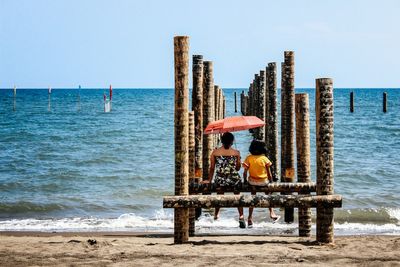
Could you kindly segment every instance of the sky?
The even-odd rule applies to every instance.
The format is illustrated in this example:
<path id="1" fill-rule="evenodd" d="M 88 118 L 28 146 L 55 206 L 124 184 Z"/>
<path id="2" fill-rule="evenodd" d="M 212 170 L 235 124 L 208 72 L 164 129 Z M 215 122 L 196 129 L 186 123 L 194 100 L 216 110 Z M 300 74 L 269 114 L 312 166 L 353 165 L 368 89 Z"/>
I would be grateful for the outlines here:
<path id="1" fill-rule="evenodd" d="M 315 79 L 322 77 L 333 78 L 335 87 L 342 88 L 400 88 L 400 54 L 398 50 L 400 39 L 400 1 L 382 0 L 378 1 L 334 0 L 321 1 L 215 0 L 190 1 L 186 0 L 108 0 L 0 0 L 0 88 L 10 88 L 15 85 L 19 88 L 74 88 L 78 86 L 102 88 L 112 84 L 114 88 L 170 88 L 174 87 L 173 36 L 186 35 L 190 37 L 190 54 L 202 54 L 205 60 L 214 61 L 214 82 L 224 88 L 248 87 L 254 76 L 270 62 L 277 62 L 279 67 L 285 50 L 295 50 L 295 83 L 298 88 L 315 88 Z"/>

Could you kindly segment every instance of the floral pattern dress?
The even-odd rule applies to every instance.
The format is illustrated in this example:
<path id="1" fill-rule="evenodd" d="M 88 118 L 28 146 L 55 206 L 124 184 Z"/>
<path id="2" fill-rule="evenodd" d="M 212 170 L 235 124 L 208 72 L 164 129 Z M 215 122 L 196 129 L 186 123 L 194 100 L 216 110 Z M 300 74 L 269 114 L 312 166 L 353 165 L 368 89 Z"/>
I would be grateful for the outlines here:
<path id="1" fill-rule="evenodd" d="M 241 179 L 239 174 L 237 170 L 236 169 L 236 165 L 237 157 L 235 156 L 215 156 L 215 169 L 216 171 L 214 183 L 219 186 L 231 187 L 235 186 L 241 182 Z"/>

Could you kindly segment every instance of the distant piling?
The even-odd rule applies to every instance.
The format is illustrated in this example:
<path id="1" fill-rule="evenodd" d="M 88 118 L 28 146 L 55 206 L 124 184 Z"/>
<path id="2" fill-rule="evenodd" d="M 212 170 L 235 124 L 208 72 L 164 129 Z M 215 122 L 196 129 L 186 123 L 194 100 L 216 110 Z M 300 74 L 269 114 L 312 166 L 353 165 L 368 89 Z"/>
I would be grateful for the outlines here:
<path id="1" fill-rule="evenodd" d="M 265 70 L 261 70 L 259 73 L 258 80 L 258 116 L 261 120 L 265 121 L 265 97 L 266 87 L 265 89 L 266 83 L 266 79 Z M 258 128 L 258 137 L 256 137 L 260 140 L 264 140 L 265 138 L 265 133 L 266 125 L 262 127 Z"/>
<path id="2" fill-rule="evenodd" d="M 51 112 L 51 94 L 52 93 L 48 92 L 48 112 Z"/>
<path id="3" fill-rule="evenodd" d="M 213 121 L 213 117 L 212 115 L 213 109 L 212 107 L 213 103 L 212 99 L 214 95 L 213 72 L 213 63 L 210 61 L 204 61 L 203 64 L 203 131 L 209 123 Z M 209 176 L 210 158 L 213 148 L 213 139 L 212 135 L 208 134 L 209 135 L 203 135 L 203 180 L 209 180 Z"/>
<path id="4" fill-rule="evenodd" d="M 234 108 L 236 114 L 237 112 L 237 94 L 238 93 L 234 92 Z"/>
<path id="5" fill-rule="evenodd" d="M 225 118 L 226 116 L 226 99 L 224 94 L 222 94 L 222 100 L 223 98 L 222 105 L 223 108 L 222 109 L 222 118 Z"/>
<path id="6" fill-rule="evenodd" d="M 175 112 L 174 116 L 175 134 L 175 195 L 188 195 L 189 167 L 189 142 L 188 144 L 189 136 L 188 108 L 189 96 L 189 37 L 185 36 L 174 37 L 174 52 L 175 86 Z M 174 244 L 181 244 L 189 240 L 189 209 L 185 208 L 174 208 Z"/>
<path id="7" fill-rule="evenodd" d="M 17 90 L 15 85 L 14 84 L 13 93 L 13 111 L 16 111 L 16 98 Z"/>
<path id="8" fill-rule="evenodd" d="M 214 108 L 214 120 L 219 120 L 220 112 L 220 94 L 219 89 L 220 89 L 218 85 L 214 85 L 214 101 L 215 99 Z"/>
<path id="9" fill-rule="evenodd" d="M 387 94 L 385 91 L 383 94 L 383 112 L 386 113 L 387 111 Z"/>
<path id="10" fill-rule="evenodd" d="M 240 95 L 240 111 L 243 116 L 244 114 L 244 91 L 242 91 Z"/>
<path id="11" fill-rule="evenodd" d="M 220 98 L 219 96 L 220 101 L 219 106 L 219 118 L 218 118 L 219 120 L 224 118 L 224 104 L 225 96 L 224 96 L 222 88 L 219 88 L 219 92 Z"/>
<path id="12" fill-rule="evenodd" d="M 334 192 L 333 188 L 334 184 L 334 113 L 333 90 L 333 81 L 329 78 L 323 78 L 319 79 L 316 79 L 316 94 L 315 99 L 316 121 L 316 149 L 317 155 L 316 159 L 317 171 L 317 195 L 332 195 Z M 318 242 L 327 243 L 334 243 L 333 234 L 333 210 L 332 206 L 325 206 L 320 203 L 317 207 L 317 226 L 316 233 Z"/>
<path id="13" fill-rule="evenodd" d="M 278 181 L 279 173 L 279 167 L 278 162 L 279 158 L 278 137 L 278 120 L 277 97 L 277 76 L 276 63 L 269 63 L 267 69 L 268 69 L 267 73 L 266 82 L 268 90 L 266 92 L 269 96 L 265 98 L 268 102 L 266 112 L 266 140 L 268 156 L 272 163 L 271 169 L 272 177 L 274 181 Z"/>
<path id="14" fill-rule="evenodd" d="M 354 111 L 354 92 L 350 92 L 350 112 L 353 113 Z"/>
<path id="15" fill-rule="evenodd" d="M 213 121 L 219 120 L 221 108 L 222 108 L 220 103 L 222 101 L 220 93 L 220 88 L 218 85 L 214 85 L 214 117 Z M 213 148 L 217 147 L 218 145 L 219 140 L 218 135 L 213 135 Z"/>
<path id="16" fill-rule="evenodd" d="M 193 64 L 192 69 L 193 79 L 192 102 L 192 108 L 194 112 L 195 136 L 195 176 L 202 179 L 203 163 L 203 55 L 193 55 Z"/>
<path id="17" fill-rule="evenodd" d="M 253 108 L 254 116 L 259 117 L 259 75 L 258 73 L 254 75 L 253 86 Z M 253 134 L 254 138 L 259 139 L 259 134 L 261 130 L 261 128 L 255 128 L 251 130 L 253 130 Z"/>
<path id="18" fill-rule="evenodd" d="M 295 94 L 295 103 L 296 125 L 296 140 L 297 162 L 297 174 L 298 182 L 303 183 L 311 183 L 310 150 L 310 139 L 309 116 L 309 99 L 308 94 Z M 299 236 L 304 236 L 309 237 L 311 234 L 311 209 L 304 207 L 299 207 L 298 210 L 299 232 Z M 306 190 L 298 193 L 301 194 L 310 194 Z"/>
<path id="19" fill-rule="evenodd" d="M 78 90 L 78 101 L 77 108 L 79 112 L 81 108 L 80 99 L 80 95 L 81 85 L 79 85 Z"/>
<path id="20" fill-rule="evenodd" d="M 294 138 L 294 124 L 295 120 L 294 111 L 294 95 L 295 91 L 294 82 L 294 51 L 284 51 L 284 60 L 282 72 L 282 80 L 281 103 L 281 182 L 294 182 L 295 174 Z M 285 208 L 285 222 L 290 223 L 294 221 L 294 208 Z"/>

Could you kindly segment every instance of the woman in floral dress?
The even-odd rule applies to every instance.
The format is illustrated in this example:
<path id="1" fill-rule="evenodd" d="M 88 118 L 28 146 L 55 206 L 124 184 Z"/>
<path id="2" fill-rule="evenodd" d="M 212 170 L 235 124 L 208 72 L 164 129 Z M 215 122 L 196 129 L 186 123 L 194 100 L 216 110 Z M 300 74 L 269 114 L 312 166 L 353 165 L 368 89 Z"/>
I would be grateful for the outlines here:
<path id="1" fill-rule="evenodd" d="M 203 182 L 206 183 L 210 183 L 213 181 L 217 186 L 222 187 L 233 187 L 240 183 L 241 183 L 241 178 L 238 172 L 241 166 L 240 152 L 232 147 L 234 139 L 234 135 L 228 132 L 222 135 L 221 140 L 222 146 L 214 150 L 211 155 L 210 162 L 210 167 L 209 174 L 210 180 Z M 239 217 L 239 225 L 242 229 L 246 227 L 245 222 L 243 215 L 243 207 L 238 207 Z M 219 218 L 219 214 L 220 208 L 215 208 L 215 212 L 214 217 L 215 220 Z M 213 176 L 215 171 L 215 177 Z"/>

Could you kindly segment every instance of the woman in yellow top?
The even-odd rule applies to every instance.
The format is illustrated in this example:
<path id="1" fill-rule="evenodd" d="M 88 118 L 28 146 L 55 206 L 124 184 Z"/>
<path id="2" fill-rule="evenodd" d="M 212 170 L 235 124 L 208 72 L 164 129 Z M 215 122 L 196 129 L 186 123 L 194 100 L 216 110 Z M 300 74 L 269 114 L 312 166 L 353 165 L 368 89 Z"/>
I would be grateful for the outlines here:
<path id="1" fill-rule="evenodd" d="M 245 182 L 248 176 L 248 184 L 255 186 L 264 186 L 270 182 L 272 182 L 272 176 L 270 170 L 271 162 L 266 156 L 266 146 L 265 142 L 258 140 L 253 140 L 249 148 L 250 155 L 248 155 L 243 163 L 244 171 L 243 177 Z M 249 208 L 248 224 L 248 228 L 251 228 L 253 224 L 252 217 L 253 212 L 253 208 Z M 272 208 L 269 208 L 270 214 L 270 218 L 275 222 L 279 220 L 280 216 L 277 216 Z M 256 192 L 252 192 L 252 196 L 256 194 Z"/>

